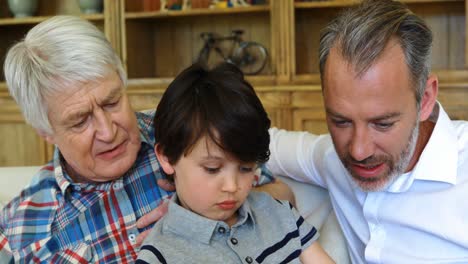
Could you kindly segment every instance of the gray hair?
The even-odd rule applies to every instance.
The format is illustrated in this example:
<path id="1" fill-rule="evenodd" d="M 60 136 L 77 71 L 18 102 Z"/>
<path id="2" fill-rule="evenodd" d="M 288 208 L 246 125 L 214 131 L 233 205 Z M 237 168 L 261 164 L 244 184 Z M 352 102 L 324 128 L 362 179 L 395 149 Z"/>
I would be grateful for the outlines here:
<path id="1" fill-rule="evenodd" d="M 120 59 L 102 32 L 95 26 L 89 22 L 78 17 L 70 16 L 56 16 L 37 25 L 28 32 L 24 39 L 14 45 L 7 53 L 4 66 L 5 77 L 10 93 L 20 107 L 27 122 L 37 129 L 49 134 L 53 133 L 48 117 L 48 109 L 46 99 L 54 94 L 69 89 L 73 89 L 89 81 L 95 81 L 108 75 L 113 71 L 117 72 L 125 87 L 127 78 Z"/>
<path id="2" fill-rule="evenodd" d="M 430 59 L 432 43 L 432 32 L 423 20 L 410 11 L 407 6 L 400 2 L 389 0 L 366 0 L 356 7 L 347 10 L 328 25 L 321 33 L 319 53 L 320 65 L 320 72 L 323 81 L 325 63 L 332 48 L 336 45 L 344 59 L 353 65 L 358 75 L 362 74 L 372 66 L 378 58 L 391 38 L 396 38 L 401 46 L 405 57 L 406 63 L 410 71 L 410 75 L 415 87 L 415 96 L 418 109 L 423 95 L 425 86 L 430 70 Z"/>

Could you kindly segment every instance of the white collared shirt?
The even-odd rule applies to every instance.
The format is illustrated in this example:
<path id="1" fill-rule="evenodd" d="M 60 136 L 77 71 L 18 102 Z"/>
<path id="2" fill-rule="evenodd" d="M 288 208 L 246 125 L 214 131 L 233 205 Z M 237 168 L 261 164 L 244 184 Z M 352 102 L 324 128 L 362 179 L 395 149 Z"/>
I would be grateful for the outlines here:
<path id="1" fill-rule="evenodd" d="M 329 135 L 318 136 L 303 132 L 291 132 L 275 129 L 270 130 L 271 141 L 270 146 L 271 156 L 267 166 L 273 174 L 289 176 L 297 180 L 319 185 L 329 190 L 331 201 L 347 242 L 350 256 L 353 263 L 468 263 L 468 121 L 451 121 L 440 104 L 434 110 L 433 116 L 436 124 L 432 134 L 414 169 L 402 175 L 384 191 L 367 193 L 362 191 L 352 182 L 351 177 L 343 166 L 336 153 Z"/>

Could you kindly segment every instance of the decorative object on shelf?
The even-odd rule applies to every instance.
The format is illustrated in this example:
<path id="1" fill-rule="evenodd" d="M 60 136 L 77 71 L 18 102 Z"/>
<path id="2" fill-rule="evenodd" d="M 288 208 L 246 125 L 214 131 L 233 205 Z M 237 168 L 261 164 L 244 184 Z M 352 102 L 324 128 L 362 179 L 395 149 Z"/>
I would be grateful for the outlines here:
<path id="1" fill-rule="evenodd" d="M 8 5 L 10 10 L 13 14 L 15 18 L 17 18 L 33 16 L 37 10 L 38 4 L 38 0 L 8 0 Z"/>
<path id="2" fill-rule="evenodd" d="M 249 4 L 246 0 L 229 0 L 228 2 L 228 6 L 231 7 L 237 7 L 250 6 L 250 2 Z"/>
<path id="3" fill-rule="evenodd" d="M 200 35 L 204 42 L 203 48 L 200 51 L 197 61 L 199 63 L 206 68 L 209 69 L 213 68 L 221 62 L 226 61 L 235 65 L 246 75 L 254 75 L 260 73 L 265 66 L 268 58 L 268 53 L 265 47 L 257 42 L 247 41 L 243 41 L 241 36 L 245 32 L 242 30 L 233 30 L 231 34 L 227 36 L 219 36 L 215 33 L 211 32 L 204 32 Z M 232 44 L 228 51 L 222 50 L 220 42 L 229 40 Z"/>
<path id="4" fill-rule="evenodd" d="M 224 8 L 239 7 L 243 7 L 250 6 L 251 4 L 251 0 L 212 0 L 210 6 L 208 7 L 213 8 L 219 8 L 223 9 Z"/>
<path id="5" fill-rule="evenodd" d="M 173 10 L 183 10 L 190 9 L 190 0 L 161 0 L 161 6 L 160 10 L 162 11 Z"/>
<path id="6" fill-rule="evenodd" d="M 103 0 L 78 0 L 78 3 L 82 13 L 86 14 L 90 14 L 101 13 L 103 8 Z"/>
<path id="7" fill-rule="evenodd" d="M 267 4 L 267 1 L 265 0 L 250 0 L 250 4 L 253 5 L 263 5 Z"/>

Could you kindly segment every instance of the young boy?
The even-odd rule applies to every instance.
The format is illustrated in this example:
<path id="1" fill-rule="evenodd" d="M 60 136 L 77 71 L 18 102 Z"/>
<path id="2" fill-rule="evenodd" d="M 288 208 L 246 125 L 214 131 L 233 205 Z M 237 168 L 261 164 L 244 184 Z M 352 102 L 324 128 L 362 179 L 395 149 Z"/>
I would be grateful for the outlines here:
<path id="1" fill-rule="evenodd" d="M 136 263 L 301 263 L 334 263 L 316 241 L 318 233 L 314 227 L 308 224 L 288 202 L 274 200 L 271 196 L 262 192 L 250 192 L 259 164 L 266 162 L 269 157 L 269 133 L 270 121 L 260 101 L 251 85 L 243 79 L 243 74 L 232 64 L 223 64 L 208 72 L 197 65 L 191 66 L 176 77 L 164 94 L 156 110 L 155 123 L 156 154 L 162 168 L 167 174 L 172 176 L 176 187 L 176 194 L 172 197 L 167 214 L 155 226 L 144 242 Z"/>

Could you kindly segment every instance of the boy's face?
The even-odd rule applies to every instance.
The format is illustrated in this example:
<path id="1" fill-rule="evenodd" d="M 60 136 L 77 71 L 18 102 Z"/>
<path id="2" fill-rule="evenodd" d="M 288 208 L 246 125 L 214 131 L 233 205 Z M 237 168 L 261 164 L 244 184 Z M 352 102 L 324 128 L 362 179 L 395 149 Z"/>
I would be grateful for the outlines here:
<path id="1" fill-rule="evenodd" d="M 169 164 L 166 157 L 156 147 L 156 153 L 163 169 L 168 174 L 173 174 L 177 193 L 180 203 L 186 209 L 213 220 L 223 221 L 231 226 L 236 222 L 237 218 L 236 211 L 243 203 L 251 190 L 256 168 L 257 166 L 255 162 L 247 163 L 240 162 L 224 152 L 210 139 L 206 137 L 202 137 L 194 146 L 192 150 L 185 156 L 181 157 L 176 164 Z"/>

